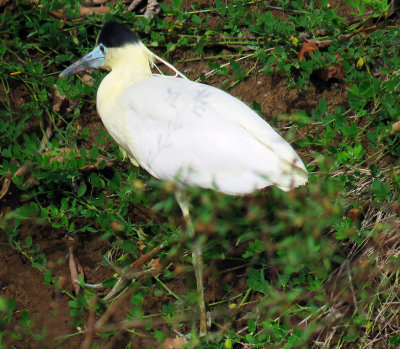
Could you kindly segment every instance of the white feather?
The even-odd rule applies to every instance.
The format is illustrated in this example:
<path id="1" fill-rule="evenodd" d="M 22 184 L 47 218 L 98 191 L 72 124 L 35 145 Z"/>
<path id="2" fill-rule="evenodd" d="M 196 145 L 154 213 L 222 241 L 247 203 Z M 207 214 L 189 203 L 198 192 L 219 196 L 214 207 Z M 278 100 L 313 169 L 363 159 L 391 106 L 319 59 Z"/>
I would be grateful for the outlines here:
<path id="1" fill-rule="evenodd" d="M 272 127 L 241 101 L 219 89 L 206 85 L 175 77 L 151 76 L 137 81 L 127 88 L 118 96 L 100 101 L 102 86 L 100 86 L 98 96 L 98 110 L 106 128 L 124 151 L 152 175 L 163 180 L 175 180 L 186 185 L 216 189 L 227 194 L 244 194 L 274 184 L 286 191 L 303 184 L 307 181 L 307 174 L 304 165 L 294 150 Z M 113 74 L 113 70 L 107 77 Z"/>

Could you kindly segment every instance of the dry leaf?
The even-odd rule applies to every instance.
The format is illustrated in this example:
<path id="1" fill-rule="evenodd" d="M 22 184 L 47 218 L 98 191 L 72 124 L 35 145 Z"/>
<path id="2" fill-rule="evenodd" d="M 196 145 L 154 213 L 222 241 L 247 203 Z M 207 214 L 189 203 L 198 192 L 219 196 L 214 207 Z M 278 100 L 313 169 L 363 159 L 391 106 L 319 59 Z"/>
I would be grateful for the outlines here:
<path id="1" fill-rule="evenodd" d="M 342 80 L 344 79 L 346 74 L 344 72 L 342 64 L 340 64 L 335 66 L 331 66 L 326 69 L 322 69 L 317 71 L 318 76 L 323 80 L 326 81 L 333 78 L 335 79 Z"/>
<path id="2" fill-rule="evenodd" d="M 392 203 L 390 206 L 390 210 L 391 210 L 397 214 L 398 216 L 400 213 L 400 204 L 396 202 Z"/>
<path id="3" fill-rule="evenodd" d="M 362 214 L 361 210 L 356 208 L 352 208 L 347 212 L 346 217 L 349 218 L 355 223 L 361 219 Z"/>
<path id="4" fill-rule="evenodd" d="M 6 174 L 2 187 L 0 191 L 0 200 L 7 194 L 13 178 L 17 176 L 23 176 L 33 167 L 33 163 L 28 162 L 21 166 L 14 174 L 12 177 L 10 171 Z"/>
<path id="5" fill-rule="evenodd" d="M 85 276 L 83 268 L 81 264 L 80 263 L 78 258 L 74 256 L 74 259 L 79 273 L 82 277 L 82 279 L 85 279 Z"/>
<path id="6" fill-rule="evenodd" d="M 0 0 L 0 7 L 5 7 L 3 6 L 7 5 L 8 2 L 10 2 L 10 0 Z"/>
<path id="7" fill-rule="evenodd" d="M 163 345 L 163 349 L 182 349 L 184 344 L 188 342 L 187 341 L 186 338 L 182 337 L 178 337 L 176 338 L 169 338 L 164 341 Z"/>
<path id="8" fill-rule="evenodd" d="M 82 77 L 82 81 L 84 81 L 88 86 L 93 87 L 94 82 L 94 78 L 89 74 L 84 74 Z"/>
<path id="9" fill-rule="evenodd" d="M 161 269 L 162 267 L 162 265 L 160 263 L 160 258 L 156 258 L 158 259 L 155 259 L 153 263 L 151 264 L 151 268 L 154 269 Z"/>
<path id="10" fill-rule="evenodd" d="M 96 13 L 108 13 L 110 12 L 110 8 L 105 6 L 97 7 L 89 7 L 79 6 L 80 15 L 84 17 L 92 15 Z"/>
<path id="11" fill-rule="evenodd" d="M 124 227 L 120 221 L 115 221 L 111 223 L 111 229 L 115 232 L 119 232 L 123 230 L 124 228 Z"/>
<path id="12" fill-rule="evenodd" d="M 392 129 L 391 134 L 394 134 L 396 132 L 400 132 L 400 121 L 395 122 L 392 126 Z"/>
<path id="13" fill-rule="evenodd" d="M 320 40 L 316 41 L 313 41 L 318 48 L 319 49 L 324 49 L 329 47 L 332 41 L 333 40 Z"/>
<path id="14" fill-rule="evenodd" d="M 84 0 L 86 1 L 82 2 L 82 5 L 87 7 L 100 5 L 104 4 L 109 0 Z"/>
<path id="15" fill-rule="evenodd" d="M 146 247 L 146 245 L 142 242 L 144 241 L 139 240 L 135 243 L 138 245 L 140 251 L 142 252 Z"/>
<path id="16" fill-rule="evenodd" d="M 298 60 L 299 62 L 307 58 L 305 57 L 307 56 L 304 55 L 312 53 L 318 49 L 317 45 L 314 42 L 311 41 L 303 43 L 298 56 Z"/>
<path id="17" fill-rule="evenodd" d="M 337 63 L 337 64 L 329 67 L 325 69 L 321 69 L 316 71 L 317 74 L 322 80 L 327 81 L 332 78 L 340 80 L 343 80 L 346 75 L 344 71 L 341 63 Z M 299 62 L 307 58 L 306 54 L 307 55 L 311 54 L 320 48 L 325 48 L 329 46 L 332 40 L 325 40 L 323 41 L 310 41 L 303 43 L 299 53 L 298 58 Z M 342 57 L 338 53 L 335 58 L 338 60 Z"/>
<path id="18" fill-rule="evenodd" d="M 61 112 L 60 111 L 62 104 L 66 99 L 66 97 L 61 95 L 56 85 L 54 85 L 53 94 L 53 110 L 57 112 Z"/>
<path id="19" fill-rule="evenodd" d="M 80 290 L 80 285 L 76 282 L 79 280 L 78 277 L 78 269 L 74 256 L 72 247 L 69 248 L 68 256 L 69 266 L 71 278 L 75 293 L 75 295 L 78 295 Z"/>

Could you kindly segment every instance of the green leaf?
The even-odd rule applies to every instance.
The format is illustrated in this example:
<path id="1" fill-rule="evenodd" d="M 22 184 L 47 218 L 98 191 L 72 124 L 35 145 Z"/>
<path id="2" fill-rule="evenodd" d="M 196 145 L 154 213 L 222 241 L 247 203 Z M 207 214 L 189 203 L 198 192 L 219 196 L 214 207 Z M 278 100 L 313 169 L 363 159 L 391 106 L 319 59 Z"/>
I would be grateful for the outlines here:
<path id="1" fill-rule="evenodd" d="M 30 248 L 32 246 L 33 240 L 31 236 L 28 236 L 25 241 L 25 246 L 26 248 Z"/>
<path id="2" fill-rule="evenodd" d="M 162 290 L 156 289 L 154 289 L 154 292 L 153 292 L 155 296 L 162 296 L 164 294 Z"/>
<path id="3" fill-rule="evenodd" d="M 249 320 L 248 323 L 248 328 L 249 332 L 256 332 L 256 325 L 254 320 Z"/>
<path id="4" fill-rule="evenodd" d="M 198 15 L 194 14 L 195 15 L 192 15 L 191 19 L 195 25 L 200 25 L 202 22 L 202 17 L 201 19 Z"/>
<path id="5" fill-rule="evenodd" d="M 87 156 L 87 152 L 85 148 L 81 147 L 79 150 L 80 155 L 84 158 L 88 157 Z"/>
<path id="6" fill-rule="evenodd" d="M 113 287 L 117 281 L 117 279 L 115 278 L 110 278 L 102 282 L 102 286 L 105 287 Z"/>
<path id="7" fill-rule="evenodd" d="M 256 340 L 254 336 L 248 333 L 245 336 L 245 338 L 247 342 L 247 343 L 251 344 L 255 344 L 256 342 Z"/>
<path id="8" fill-rule="evenodd" d="M 216 8 L 219 13 L 221 16 L 225 16 L 227 11 L 225 1 L 223 0 L 216 0 L 215 3 Z"/>
<path id="9" fill-rule="evenodd" d="M 21 312 L 21 313 L 20 317 L 19 322 L 21 325 L 28 326 L 30 318 L 29 313 L 26 309 L 23 309 Z"/>
<path id="10" fill-rule="evenodd" d="M 84 183 L 83 185 L 82 185 L 78 188 L 77 195 L 79 197 L 81 197 L 86 193 L 87 187 Z"/>
<path id="11" fill-rule="evenodd" d="M 327 109 L 327 100 L 325 98 L 321 98 L 319 102 L 318 107 L 319 112 L 321 115 L 326 113 Z"/>
<path id="12" fill-rule="evenodd" d="M 64 198 L 61 199 L 61 205 L 60 210 L 63 212 L 67 211 L 68 207 L 68 199 L 64 197 Z"/>
<path id="13" fill-rule="evenodd" d="M 52 270 L 50 269 L 46 269 L 45 273 L 44 274 L 44 280 L 47 284 L 51 284 L 52 282 Z"/>
<path id="14" fill-rule="evenodd" d="M 247 285 L 254 291 L 267 292 L 269 285 L 264 276 L 264 271 L 262 270 L 263 269 L 259 270 L 253 268 L 249 268 L 248 273 L 248 278 L 246 281 Z"/>
<path id="15" fill-rule="evenodd" d="M 184 0 L 172 0 L 172 6 L 174 10 L 178 9 L 181 5 L 183 1 Z"/>
<path id="16" fill-rule="evenodd" d="M 99 148 L 95 146 L 90 150 L 89 157 L 91 161 L 96 161 L 98 157 L 99 152 Z"/>
<path id="17" fill-rule="evenodd" d="M 120 188 L 122 180 L 122 177 L 120 173 L 119 172 L 115 172 L 113 177 L 111 181 L 112 187 L 116 190 L 118 190 Z"/>
<path id="18" fill-rule="evenodd" d="M 82 131 L 82 137 L 84 138 L 88 138 L 90 133 L 89 128 L 85 127 Z"/>
<path id="19" fill-rule="evenodd" d="M 71 316 L 78 318 L 80 318 L 82 315 L 82 311 L 80 309 L 72 308 L 71 308 L 69 312 Z"/>
<path id="20" fill-rule="evenodd" d="M 135 241 L 129 240 L 125 240 L 120 246 L 120 248 L 124 251 L 128 253 L 131 253 L 138 250 L 138 246 Z"/>
<path id="21" fill-rule="evenodd" d="M 380 201 L 391 198 L 390 197 L 390 190 L 386 183 L 383 182 L 379 180 L 374 180 L 372 183 L 372 188 L 377 199 Z"/>
<path id="22" fill-rule="evenodd" d="M 391 337 L 389 342 L 394 345 L 396 346 L 400 346 L 400 334 L 396 334 Z"/>
<path id="23" fill-rule="evenodd" d="M 74 300 L 70 300 L 69 299 L 68 304 L 71 308 L 80 308 L 80 306 L 78 302 Z"/>

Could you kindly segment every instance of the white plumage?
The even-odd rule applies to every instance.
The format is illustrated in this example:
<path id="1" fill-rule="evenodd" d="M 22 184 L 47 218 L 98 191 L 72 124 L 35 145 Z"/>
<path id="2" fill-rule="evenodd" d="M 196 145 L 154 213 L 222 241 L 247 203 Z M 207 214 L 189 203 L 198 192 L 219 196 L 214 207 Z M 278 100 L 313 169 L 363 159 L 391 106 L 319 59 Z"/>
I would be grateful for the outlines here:
<path id="1" fill-rule="evenodd" d="M 242 102 L 219 89 L 206 85 L 175 77 L 151 76 L 135 82 L 114 99 L 110 99 L 105 103 L 98 100 L 99 112 L 105 126 L 128 155 L 155 177 L 164 180 L 176 180 L 186 185 L 216 189 L 227 194 L 244 194 L 274 184 L 284 190 L 288 190 L 306 182 L 307 177 L 304 165 L 294 150 L 286 141 L 252 110 Z M 108 114 L 106 110 L 113 110 L 114 114 Z M 98 89 L 100 97 L 102 87 Z"/>
<path id="2" fill-rule="evenodd" d="M 107 22 L 98 36 L 98 44 L 94 50 L 62 72 L 60 76 L 67 76 L 88 68 L 104 68 L 111 71 L 100 84 L 97 95 L 97 108 L 102 121 L 111 135 L 135 165 L 140 165 L 152 175 L 162 180 L 174 180 L 183 185 L 215 189 L 224 193 L 236 195 L 245 194 L 270 185 L 276 185 L 283 190 L 289 190 L 307 182 L 307 172 L 300 158 L 290 145 L 265 121 L 240 100 L 219 89 L 178 77 L 153 75 L 151 68 L 156 57 L 128 28 L 118 22 Z"/>

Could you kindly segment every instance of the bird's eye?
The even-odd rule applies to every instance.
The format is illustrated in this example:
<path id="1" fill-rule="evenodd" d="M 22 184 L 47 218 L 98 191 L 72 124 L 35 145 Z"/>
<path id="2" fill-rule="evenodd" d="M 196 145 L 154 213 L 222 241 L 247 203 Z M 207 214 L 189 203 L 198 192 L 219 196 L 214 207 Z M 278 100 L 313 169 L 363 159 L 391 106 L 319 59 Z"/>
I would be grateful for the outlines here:
<path id="1" fill-rule="evenodd" d="M 100 43 L 99 47 L 102 53 L 105 54 L 105 50 L 106 51 L 104 46 L 101 44 Z"/>

